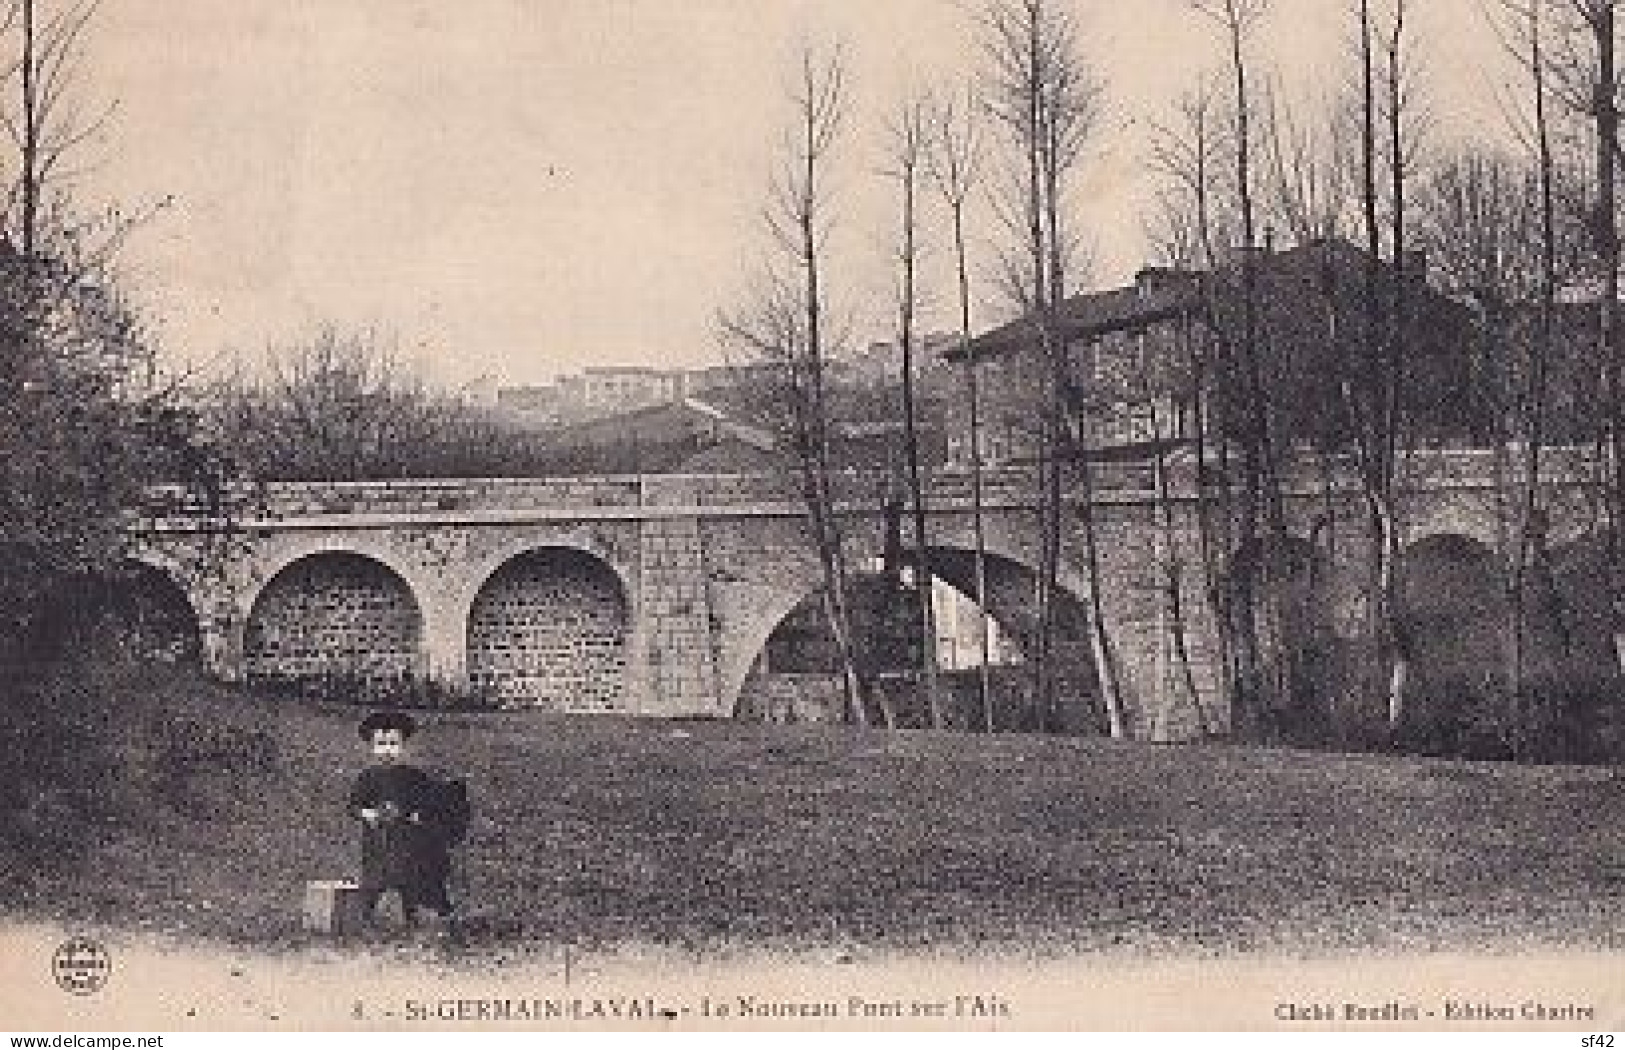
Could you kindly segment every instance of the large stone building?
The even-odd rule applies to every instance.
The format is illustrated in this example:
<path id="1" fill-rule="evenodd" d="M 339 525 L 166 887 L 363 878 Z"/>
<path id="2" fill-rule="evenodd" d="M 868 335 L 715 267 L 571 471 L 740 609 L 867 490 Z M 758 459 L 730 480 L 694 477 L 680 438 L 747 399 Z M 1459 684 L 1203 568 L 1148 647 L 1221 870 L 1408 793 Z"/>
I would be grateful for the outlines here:
<path id="1" fill-rule="evenodd" d="M 1402 271 L 1384 262 L 1375 266 L 1379 330 L 1375 339 L 1365 339 L 1367 254 L 1345 241 L 1328 239 L 1284 250 L 1253 252 L 1252 340 L 1245 339 L 1244 295 L 1239 257 L 1208 273 L 1147 267 L 1127 286 L 1069 297 L 1058 308 L 1052 329 L 1065 346 L 1065 395 L 1082 444 L 1093 447 L 1142 443 L 1193 432 L 1190 418 L 1200 399 L 1207 431 L 1237 433 L 1258 405 L 1236 393 L 1244 383 L 1255 382 L 1269 406 L 1271 436 L 1283 450 L 1310 443 L 1336 447 L 1350 442 L 1350 396 L 1363 396 L 1393 345 L 1387 327 L 1396 293 L 1403 292 L 1404 331 L 1399 341 L 1401 411 L 1412 441 L 1473 443 L 1486 437 L 1492 401 L 1472 357 L 1475 345 L 1473 309 L 1429 287 L 1419 255 Z M 1034 321 L 1025 317 L 979 336 L 969 351 L 982 368 L 984 446 L 1003 456 L 1033 454 L 1037 439 L 1036 401 L 1051 382 Z"/>

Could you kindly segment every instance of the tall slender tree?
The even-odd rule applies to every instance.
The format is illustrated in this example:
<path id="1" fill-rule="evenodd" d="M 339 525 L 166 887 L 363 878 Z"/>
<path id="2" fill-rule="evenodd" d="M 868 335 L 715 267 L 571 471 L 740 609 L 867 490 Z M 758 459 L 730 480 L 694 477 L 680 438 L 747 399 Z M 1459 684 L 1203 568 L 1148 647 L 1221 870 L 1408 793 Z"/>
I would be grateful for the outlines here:
<path id="1" fill-rule="evenodd" d="M 952 94 L 939 95 L 932 121 L 932 138 L 926 155 L 929 172 L 948 210 L 953 251 L 959 334 L 965 381 L 967 447 L 970 467 L 974 561 L 974 596 L 978 607 L 977 656 L 978 703 L 986 733 L 995 731 L 995 720 L 991 683 L 991 622 L 988 611 L 982 429 L 982 400 L 979 359 L 968 353 L 972 327 L 972 301 L 966 232 L 967 210 L 971 195 L 981 186 L 983 171 L 983 144 L 973 94 L 967 91 L 962 99 Z"/>
<path id="2" fill-rule="evenodd" d="M 113 264 L 131 222 L 120 219 L 108 231 L 89 222 L 73 198 L 65 161 L 105 126 L 105 114 L 91 119 L 73 80 L 96 3 L 67 3 L 46 14 L 41 0 L 17 0 L 4 6 L 0 26 L 8 50 L 0 119 L 13 151 L 3 167 L 12 173 L 0 245 L 0 541 L 0 662 L 30 656 L 25 640 L 46 596 L 72 578 L 115 576 L 132 546 L 126 517 L 147 509 L 152 482 L 178 482 L 186 492 L 167 509 L 222 520 L 227 463 L 205 442 L 177 383 L 163 376 L 142 312 L 122 290 Z"/>
<path id="3" fill-rule="evenodd" d="M 1224 696 L 1232 702 L 1243 693 L 1244 676 L 1236 654 L 1244 650 L 1242 623 L 1230 613 L 1225 576 L 1233 567 L 1224 553 L 1236 545 L 1233 487 L 1230 480 L 1231 419 L 1239 399 L 1230 340 L 1215 337 L 1212 326 L 1188 315 L 1179 324 L 1176 336 L 1180 354 L 1189 368 L 1189 406 L 1181 421 L 1194 449 L 1196 465 L 1194 476 L 1198 545 L 1208 608 L 1214 613 Z M 1165 205 L 1194 225 L 1190 251 L 1169 260 L 1173 265 L 1211 273 L 1220 259 L 1216 244 L 1229 242 L 1234 218 L 1220 157 L 1226 144 L 1219 98 L 1212 84 L 1205 78 L 1178 100 L 1175 123 L 1156 127 L 1151 149 L 1152 166 L 1169 182 Z"/>
<path id="4" fill-rule="evenodd" d="M 1043 385 L 1038 433 L 1039 537 L 1038 625 L 1033 665 L 1036 700 L 1048 719 L 1057 715 L 1056 634 L 1067 464 L 1075 458 L 1081 437 L 1069 416 L 1074 384 L 1069 346 L 1059 324 L 1059 309 L 1073 289 L 1079 234 L 1070 220 L 1067 196 L 1098 116 L 1101 86 L 1083 56 L 1079 29 L 1069 10 L 1056 0 L 995 0 L 984 11 L 984 43 L 989 62 L 985 104 L 1010 146 L 1012 182 L 1001 213 L 1018 247 L 1005 256 L 1009 282 L 1033 332 Z M 1125 722 L 1095 571 L 1089 570 L 1090 634 L 1098 687 L 1112 733 L 1122 733 Z M 1097 563 L 1087 464 L 1078 473 L 1077 499 L 1086 566 Z"/>
<path id="5" fill-rule="evenodd" d="M 906 99 L 889 130 L 890 176 L 895 180 L 899 194 L 897 340 L 900 347 L 904 434 L 904 459 L 910 503 L 914 543 L 914 584 L 919 613 L 921 680 L 931 726 L 941 729 L 944 724 L 937 646 L 936 620 L 927 519 L 925 471 L 920 449 L 919 432 L 917 319 L 919 310 L 918 278 L 920 255 L 919 193 L 925 176 L 931 129 L 931 101 L 923 95 Z"/>
<path id="6" fill-rule="evenodd" d="M 1226 424 L 1236 432 L 1241 474 L 1235 550 L 1244 557 L 1238 570 L 1244 577 L 1229 597 L 1232 616 L 1241 621 L 1235 635 L 1239 686 L 1233 701 L 1243 734 L 1273 734 L 1276 717 L 1294 698 L 1297 650 L 1286 636 L 1294 626 L 1286 621 L 1281 603 L 1281 561 L 1285 556 L 1284 511 L 1280 497 L 1271 372 L 1261 299 L 1253 145 L 1254 100 L 1247 44 L 1269 10 L 1268 0 L 1189 0 L 1192 8 L 1216 24 L 1224 44 L 1232 84 L 1234 185 L 1241 243 L 1234 269 L 1239 271 L 1239 326 L 1219 326 L 1239 380 Z"/>
<path id="7" fill-rule="evenodd" d="M 829 170 L 845 125 L 847 103 L 846 62 L 840 47 L 822 51 L 808 44 L 798 54 L 790 93 L 793 115 L 785 140 L 781 167 L 774 180 L 765 218 L 778 259 L 762 274 L 747 306 L 720 319 L 724 338 L 782 366 L 785 373 L 792 445 L 795 451 L 809 530 L 822 574 L 821 604 L 833 639 L 848 715 L 857 724 L 867 724 L 863 685 L 858 672 L 849 601 L 844 544 L 831 451 L 831 418 L 828 375 L 832 352 L 826 274 L 830 215 Z"/>
<path id="8" fill-rule="evenodd" d="M 1609 578 L 1616 653 L 1621 669 L 1625 670 L 1625 431 L 1625 344 L 1617 333 L 1621 254 L 1616 182 L 1620 149 L 1617 50 L 1619 0 L 1568 0 L 1588 32 L 1595 63 L 1591 85 L 1590 114 L 1593 119 L 1596 155 L 1595 184 L 1596 200 L 1591 223 L 1602 283 L 1598 311 L 1597 345 L 1607 409 L 1605 424 L 1612 472 L 1610 482 Z"/>
<path id="9" fill-rule="evenodd" d="M 53 8 L 47 0 L 13 0 L 3 27 L 15 36 L 14 69 L 16 89 L 12 104 L 0 107 L 0 118 L 16 150 L 17 162 L 8 200 L 8 230 L 15 244 L 26 256 L 36 253 L 47 234 L 54 193 L 63 192 L 70 172 L 65 163 L 79 150 L 103 132 L 114 107 L 110 105 L 94 112 L 75 90 L 84 37 L 99 8 L 101 0 L 63 0 Z"/>

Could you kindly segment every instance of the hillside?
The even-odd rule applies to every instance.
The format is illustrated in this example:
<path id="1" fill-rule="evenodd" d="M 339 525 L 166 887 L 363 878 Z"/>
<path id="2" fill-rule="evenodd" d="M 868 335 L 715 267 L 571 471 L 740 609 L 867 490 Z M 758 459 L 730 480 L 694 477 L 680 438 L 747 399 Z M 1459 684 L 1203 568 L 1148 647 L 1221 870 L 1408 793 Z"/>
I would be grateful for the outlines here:
<path id="1" fill-rule="evenodd" d="M 454 887 L 468 907 L 467 953 L 476 959 L 513 958 L 565 945 L 610 952 L 649 946 L 717 959 L 764 950 L 1055 956 L 1097 952 L 1187 955 L 1604 946 L 1625 924 L 1625 780 L 1602 768 L 1508 766 L 1208 745 L 1174 747 L 1078 738 L 999 737 L 505 713 L 429 715 L 422 759 L 469 774 L 478 812 Z M 354 844 L 341 802 L 362 757 L 351 710 L 275 701 L 167 671 L 125 669 L 76 690 L 61 685 L 53 702 L 88 754 L 106 753 L 96 843 L 44 875 L 29 875 L 7 851 L 19 917 L 85 921 L 280 950 L 299 947 L 298 904 L 304 880 L 352 873 Z M 82 798 L 34 792 L 21 809 L 35 842 L 83 842 Z"/>

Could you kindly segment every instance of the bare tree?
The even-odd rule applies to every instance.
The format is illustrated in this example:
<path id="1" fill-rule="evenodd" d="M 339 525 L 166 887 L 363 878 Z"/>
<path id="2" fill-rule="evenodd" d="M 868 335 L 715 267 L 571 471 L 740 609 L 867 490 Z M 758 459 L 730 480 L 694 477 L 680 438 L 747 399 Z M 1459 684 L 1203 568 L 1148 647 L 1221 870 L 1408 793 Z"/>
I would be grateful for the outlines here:
<path id="1" fill-rule="evenodd" d="M 1221 259 L 1216 244 L 1233 244 L 1239 219 L 1235 212 L 1233 186 L 1222 165 L 1223 154 L 1232 144 L 1226 124 L 1234 125 L 1212 81 L 1205 75 L 1177 100 L 1172 123 L 1153 123 L 1149 157 L 1151 167 L 1164 181 L 1165 209 L 1180 218 L 1172 220 L 1188 229 L 1185 235 L 1190 247 L 1182 253 L 1178 264 L 1211 270 Z"/>
<path id="2" fill-rule="evenodd" d="M 847 575 L 831 458 L 828 376 L 830 336 L 825 275 L 830 210 L 827 173 L 844 128 L 847 107 L 846 62 L 839 47 L 823 52 L 808 45 L 800 50 L 790 94 L 794 117 L 784 142 L 782 166 L 773 182 L 765 219 L 779 261 L 762 274 L 749 306 L 720 320 L 724 338 L 784 367 L 792 397 L 791 437 L 801 476 L 802 495 L 823 577 L 821 600 L 835 646 L 849 716 L 858 724 L 867 724 L 862 684 L 858 674 L 847 589 Z"/>
<path id="3" fill-rule="evenodd" d="M 1393 0 L 1392 20 L 1385 48 L 1388 150 L 1392 263 L 1391 291 L 1388 302 L 1390 326 L 1378 389 L 1381 397 L 1380 410 L 1374 413 L 1381 433 L 1373 435 L 1374 467 L 1374 521 L 1381 526 L 1377 589 L 1372 600 L 1378 612 L 1380 648 L 1386 648 L 1395 655 L 1389 697 L 1389 724 L 1396 727 L 1404 706 L 1404 656 L 1397 641 L 1394 622 L 1398 583 L 1399 534 L 1395 498 L 1395 479 L 1401 438 L 1405 361 L 1408 343 L 1407 292 L 1411 277 L 1406 249 L 1406 176 L 1408 163 L 1404 137 L 1404 121 L 1406 109 L 1404 56 L 1406 0 Z"/>
<path id="4" fill-rule="evenodd" d="M 1610 490 L 1609 571 L 1616 654 L 1621 667 L 1625 670 L 1625 538 L 1621 538 L 1625 521 L 1625 345 L 1616 334 L 1621 255 L 1616 178 L 1620 150 L 1617 53 L 1619 0 L 1568 0 L 1575 14 L 1581 19 L 1592 53 L 1589 111 L 1593 121 L 1596 153 L 1595 190 L 1598 196 L 1590 217 L 1602 280 L 1598 325 L 1598 357 L 1603 373 L 1602 387 L 1608 409 L 1605 422 L 1612 472 Z"/>
<path id="5" fill-rule="evenodd" d="M 83 38 L 99 7 L 101 0 L 67 0 L 54 13 L 40 14 L 47 0 L 12 0 L 0 29 L 14 32 L 18 45 L 11 69 L 18 87 L 13 105 L 0 108 L 0 117 L 17 151 L 16 174 L 8 196 L 7 224 L 14 241 L 26 255 L 33 255 L 45 235 L 52 187 L 59 187 L 69 174 L 64 161 L 103 131 L 114 108 L 110 105 L 99 111 L 86 111 L 74 87 Z"/>
<path id="6" fill-rule="evenodd" d="M 150 510 L 148 486 L 156 482 L 180 483 L 187 491 L 169 510 L 220 515 L 227 466 L 198 432 L 196 414 L 183 400 L 178 385 L 161 374 L 142 312 L 122 290 L 113 264 L 117 235 L 91 249 L 85 220 L 67 202 L 61 164 L 71 149 L 101 129 L 103 120 L 83 120 L 72 75 L 95 4 L 72 4 L 50 19 L 39 16 L 34 0 L 0 4 L 0 32 L 18 48 L 0 63 L 8 88 L 0 116 L 16 150 L 9 171 L 14 172 L 0 248 L 0 501 L 0 660 L 33 655 L 18 648 L 29 623 L 37 621 L 43 599 L 66 580 L 113 574 L 130 548 L 129 516 Z"/>
<path id="7" fill-rule="evenodd" d="M 1590 286 L 1595 290 L 1597 307 L 1595 381 L 1600 393 L 1593 410 L 1598 466 L 1609 517 L 1607 567 L 1616 662 L 1625 671 L 1625 539 L 1620 524 L 1625 518 L 1625 352 L 1617 330 L 1621 256 L 1617 179 L 1621 157 L 1618 66 L 1619 0 L 1502 0 L 1501 7 L 1522 27 L 1538 13 L 1542 27 L 1538 75 L 1544 79 L 1546 95 L 1555 105 L 1547 121 L 1550 149 L 1558 156 L 1590 150 L 1591 159 L 1577 216 L 1588 232 L 1591 261 Z M 1538 61 L 1526 37 L 1508 46 L 1526 65 Z M 1525 140 L 1535 137 L 1525 129 Z"/>
<path id="8" fill-rule="evenodd" d="M 940 95 L 932 119 L 932 138 L 926 156 L 929 172 L 949 212 L 954 261 L 961 352 L 967 351 L 971 338 L 972 306 L 966 234 L 967 205 L 972 194 L 981 185 L 984 159 L 982 133 L 972 95 L 968 91 L 962 100 L 951 95 Z M 991 686 L 991 622 L 988 614 L 981 402 L 978 358 L 966 353 L 963 359 L 967 412 L 968 454 L 970 458 L 975 597 L 978 607 L 978 698 L 985 730 L 991 734 L 995 727 Z"/>
<path id="9" fill-rule="evenodd" d="M 1498 459 L 1503 477 L 1503 535 L 1507 537 L 1509 645 L 1507 677 L 1512 704 L 1505 741 L 1513 757 L 1523 757 L 1540 744 L 1543 698 L 1534 682 L 1536 626 L 1554 628 L 1564 659 L 1571 655 L 1571 641 L 1547 563 L 1543 478 L 1544 454 L 1554 420 L 1566 418 L 1569 435 L 1575 434 L 1575 417 L 1585 414 L 1573 394 L 1574 363 L 1560 352 L 1555 332 L 1558 287 L 1584 274 L 1586 209 L 1562 206 L 1574 177 L 1560 163 L 1552 101 L 1563 102 L 1566 79 L 1555 76 L 1550 50 L 1554 27 L 1551 0 L 1505 0 L 1503 8 L 1511 23 L 1498 25 L 1506 45 L 1528 72 L 1528 102 L 1508 114 L 1530 157 L 1522 162 L 1494 155 L 1470 154 L 1454 158 L 1436 171 L 1428 200 L 1442 213 L 1431 226 L 1442 257 L 1453 262 L 1449 273 L 1478 303 L 1495 383 Z M 1532 327 L 1522 303 L 1539 303 Z"/>
<path id="10" fill-rule="evenodd" d="M 1079 441 L 1069 429 L 1068 407 L 1072 381 L 1068 347 L 1056 321 L 1059 308 L 1074 286 L 1077 232 L 1068 220 L 1067 192 L 1093 130 L 1102 88 L 1082 56 L 1079 30 L 1068 10 L 1055 0 L 996 0 L 984 10 L 984 44 L 990 67 L 984 101 L 993 119 L 1007 134 L 1014 177 L 1000 212 L 1020 248 L 1007 254 L 1004 267 L 1015 302 L 1027 312 L 1035 335 L 1045 382 L 1039 431 L 1040 563 L 1034 683 L 1040 709 L 1053 715 L 1056 701 L 1055 632 L 1064 501 L 1063 477 Z M 1101 696 L 1113 735 L 1124 732 L 1124 716 L 1099 595 L 1096 545 L 1088 465 L 1082 462 L 1078 475 L 1078 508 L 1090 589 L 1091 643 Z"/>
<path id="11" fill-rule="evenodd" d="M 1240 621 L 1234 632 L 1238 687 L 1232 700 L 1243 732 L 1269 732 L 1276 712 L 1290 702 L 1297 679 L 1295 648 L 1285 636 L 1292 628 L 1282 610 L 1277 562 L 1284 558 L 1285 528 L 1279 485 L 1273 395 L 1265 360 L 1266 333 L 1261 312 L 1252 128 L 1255 101 L 1250 83 L 1247 44 L 1269 9 L 1268 0 L 1188 0 L 1192 9 L 1215 22 L 1225 46 L 1232 83 L 1234 182 L 1241 242 L 1238 261 L 1240 313 L 1239 332 L 1218 325 L 1220 338 L 1228 343 L 1229 367 L 1220 370 L 1235 373 L 1234 395 L 1228 399 L 1225 426 L 1234 430 L 1241 468 L 1236 550 L 1248 553 L 1246 586 L 1230 597 L 1231 619 Z"/>
<path id="12" fill-rule="evenodd" d="M 1344 143 L 1350 136 L 1349 119 L 1351 115 L 1335 98 L 1318 100 L 1308 117 L 1286 98 L 1278 84 L 1272 82 L 1262 96 L 1264 214 L 1297 245 L 1337 238 L 1344 231 L 1350 191 L 1341 155 Z"/>
<path id="13" fill-rule="evenodd" d="M 1541 506 L 1541 452 L 1545 441 L 1549 388 L 1549 364 L 1555 345 L 1554 331 L 1558 276 L 1558 239 L 1555 184 L 1556 174 L 1548 110 L 1543 43 L 1543 0 L 1530 0 L 1528 26 L 1539 194 L 1540 260 L 1540 313 L 1534 352 L 1530 357 L 1529 380 L 1525 396 L 1519 400 L 1523 423 L 1525 456 L 1518 540 L 1515 550 L 1512 585 L 1513 649 L 1512 685 L 1517 725 L 1525 724 L 1529 594 L 1531 573 L 1540 570 L 1545 561 L 1545 530 L 1535 524 L 1546 516 Z M 1514 756 L 1523 736 L 1521 732 L 1514 736 Z"/>
<path id="14" fill-rule="evenodd" d="M 1189 410 L 1181 421 L 1195 451 L 1195 490 L 1198 542 L 1207 602 L 1218 623 L 1217 639 L 1224 692 L 1232 699 L 1242 694 L 1243 670 L 1236 657 L 1245 644 L 1237 638 L 1237 618 L 1227 614 L 1226 574 L 1231 567 L 1223 553 L 1235 546 L 1228 421 L 1233 415 L 1224 408 L 1236 400 L 1234 357 L 1229 339 L 1215 338 L 1211 327 L 1186 317 L 1177 328 L 1180 353 L 1189 370 Z M 1183 247 L 1166 253 L 1175 267 L 1212 271 L 1220 260 L 1215 243 L 1232 243 L 1235 220 L 1231 187 L 1220 158 L 1228 143 L 1220 99 L 1206 77 L 1178 99 L 1175 123 L 1155 126 L 1151 150 L 1151 165 L 1168 183 L 1159 198 L 1164 229 L 1184 228 Z M 1167 486 L 1167 470 L 1159 465 L 1159 480 Z M 1209 469 L 1216 453 L 1217 469 Z M 1212 411 L 1216 400 L 1221 411 Z"/>
<path id="15" fill-rule="evenodd" d="M 919 308 L 918 271 L 921 252 L 918 198 L 930 144 L 932 103 L 926 96 L 918 95 L 905 101 L 888 130 L 889 176 L 896 182 L 899 195 L 899 224 L 896 260 L 900 271 L 897 292 L 897 339 L 900 346 L 904 436 L 904 454 L 915 544 L 914 578 L 920 620 L 922 684 L 932 727 L 940 729 L 944 724 L 938 662 L 936 622 L 927 521 L 925 472 L 920 453 L 918 432 L 917 375 L 918 370 L 917 319 Z"/>
<path id="16" fill-rule="evenodd" d="M 400 352 L 398 336 L 375 330 L 346 330 L 328 324 L 298 342 L 268 348 L 265 361 L 253 369 L 240 363 L 206 390 L 206 420 L 245 475 L 258 480 L 363 480 L 432 476 L 498 476 L 535 467 L 539 450 L 484 410 L 429 382 Z"/>

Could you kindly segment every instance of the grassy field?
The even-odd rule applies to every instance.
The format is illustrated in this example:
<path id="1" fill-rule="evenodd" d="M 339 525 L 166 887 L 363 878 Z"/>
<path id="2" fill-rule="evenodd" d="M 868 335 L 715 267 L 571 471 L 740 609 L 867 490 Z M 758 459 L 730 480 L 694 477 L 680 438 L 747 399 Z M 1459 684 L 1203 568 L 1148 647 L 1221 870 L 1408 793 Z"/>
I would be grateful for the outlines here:
<path id="1" fill-rule="evenodd" d="M 1215 745 L 1163 746 L 1092 739 L 959 735 L 506 713 L 426 715 L 422 760 L 469 776 L 477 812 L 454 885 L 468 918 L 465 951 L 473 960 L 509 960 L 569 945 L 602 953 L 656 951 L 714 959 L 774 953 L 1061 957 L 1090 953 L 1194 955 L 1594 948 L 1625 943 L 1625 779 L 1604 768 L 1524 767 Z M 16 914 L 32 918 L 103 922 L 188 938 L 298 951 L 298 906 L 306 879 L 354 874 L 356 835 L 341 810 L 349 782 L 364 761 L 351 710 L 274 701 L 169 673 L 123 680 L 116 712 L 81 716 L 79 732 L 116 741 L 122 809 L 99 826 L 74 864 L 37 876 L 11 871 Z"/>

